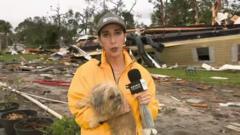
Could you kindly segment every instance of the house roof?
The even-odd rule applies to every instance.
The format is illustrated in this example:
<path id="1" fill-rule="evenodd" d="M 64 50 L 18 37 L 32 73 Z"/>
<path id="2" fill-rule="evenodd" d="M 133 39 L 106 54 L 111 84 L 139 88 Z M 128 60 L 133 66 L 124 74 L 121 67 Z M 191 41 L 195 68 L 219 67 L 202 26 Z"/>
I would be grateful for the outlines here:
<path id="1" fill-rule="evenodd" d="M 176 41 L 164 43 L 164 47 L 166 48 L 169 47 L 173 47 L 183 45 L 192 44 L 203 43 L 207 42 L 206 43 L 210 41 L 222 41 L 234 39 L 240 39 L 240 34 L 236 35 L 232 35 L 224 36 L 212 37 L 206 38 L 196 39 L 192 39 L 181 41 Z"/>

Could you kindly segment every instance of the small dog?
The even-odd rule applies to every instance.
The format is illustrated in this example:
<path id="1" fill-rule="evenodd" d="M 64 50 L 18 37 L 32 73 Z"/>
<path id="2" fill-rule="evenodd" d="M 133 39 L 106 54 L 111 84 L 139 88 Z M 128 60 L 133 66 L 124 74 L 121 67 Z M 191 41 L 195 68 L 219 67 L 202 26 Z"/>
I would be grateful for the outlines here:
<path id="1" fill-rule="evenodd" d="M 91 118 L 90 122 L 90 126 L 93 128 L 98 126 L 99 124 L 103 122 L 107 122 L 110 126 L 112 135 L 136 135 L 136 124 L 135 120 L 131 111 L 127 111 L 126 113 L 121 114 L 125 105 L 126 101 L 124 101 L 122 96 L 117 87 L 111 84 L 107 83 L 105 84 L 100 84 L 94 87 L 91 94 L 90 100 L 87 102 L 82 102 L 81 101 L 80 106 L 89 106 L 93 108 L 96 114 L 97 118 Z"/>

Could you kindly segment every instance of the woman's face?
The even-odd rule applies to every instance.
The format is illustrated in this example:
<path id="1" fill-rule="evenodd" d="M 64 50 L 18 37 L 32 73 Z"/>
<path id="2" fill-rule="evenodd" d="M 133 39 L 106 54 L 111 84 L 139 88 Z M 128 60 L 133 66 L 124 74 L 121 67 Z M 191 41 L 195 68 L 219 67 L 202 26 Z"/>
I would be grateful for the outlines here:
<path id="1" fill-rule="evenodd" d="M 107 56 L 110 57 L 117 57 L 122 55 L 122 51 L 123 47 L 125 44 L 125 38 L 126 34 L 123 31 L 122 27 L 120 25 L 114 24 L 110 24 L 106 26 L 101 30 L 99 38 L 99 41 L 102 47 L 105 51 Z"/>

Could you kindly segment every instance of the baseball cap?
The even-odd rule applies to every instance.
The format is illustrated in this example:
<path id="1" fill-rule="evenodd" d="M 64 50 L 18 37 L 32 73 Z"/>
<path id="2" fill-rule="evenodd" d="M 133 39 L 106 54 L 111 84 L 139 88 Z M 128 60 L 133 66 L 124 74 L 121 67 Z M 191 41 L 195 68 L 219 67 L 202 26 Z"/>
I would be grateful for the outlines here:
<path id="1" fill-rule="evenodd" d="M 102 16 L 98 22 L 97 27 L 97 34 L 100 35 L 100 31 L 101 31 L 103 27 L 109 24 L 117 24 L 121 26 L 123 29 L 125 33 L 126 29 L 124 21 L 121 17 L 114 14 L 110 12 L 108 12 Z"/>

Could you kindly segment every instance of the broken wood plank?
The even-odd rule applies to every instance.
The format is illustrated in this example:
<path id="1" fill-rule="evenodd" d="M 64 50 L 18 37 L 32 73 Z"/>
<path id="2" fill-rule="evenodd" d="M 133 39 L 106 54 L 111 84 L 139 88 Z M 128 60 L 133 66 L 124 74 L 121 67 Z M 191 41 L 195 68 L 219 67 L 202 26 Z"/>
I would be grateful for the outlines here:
<path id="1" fill-rule="evenodd" d="M 233 123 L 230 124 L 236 126 L 240 128 L 240 123 L 231 122 Z"/>
<path id="2" fill-rule="evenodd" d="M 62 115 L 56 112 L 50 108 L 43 104 L 39 101 L 19 91 L 9 86 L 5 83 L 0 82 L 0 87 L 5 87 L 9 89 L 10 91 L 18 94 L 24 97 L 30 101 L 34 103 L 40 107 L 41 108 L 48 112 L 54 116 L 59 119 L 62 119 L 63 117 Z"/>
<path id="3" fill-rule="evenodd" d="M 218 104 L 222 107 L 240 107 L 240 102 L 229 102 L 225 103 L 220 103 Z"/>
<path id="4" fill-rule="evenodd" d="M 228 126 L 224 126 L 227 128 L 235 131 L 240 132 L 240 127 L 239 127 L 232 125 L 226 125 Z"/>
<path id="5" fill-rule="evenodd" d="M 176 101 L 180 102 L 182 101 L 173 96 L 169 96 Z"/>
<path id="6" fill-rule="evenodd" d="M 36 95 L 31 94 L 23 92 L 20 93 L 22 93 L 32 97 L 38 98 L 44 100 L 57 103 L 67 104 L 67 102 L 57 100 L 43 97 Z"/>
<path id="7" fill-rule="evenodd" d="M 201 108 L 208 108 L 208 104 L 204 103 L 200 103 L 198 104 L 190 104 L 191 106 Z"/>

